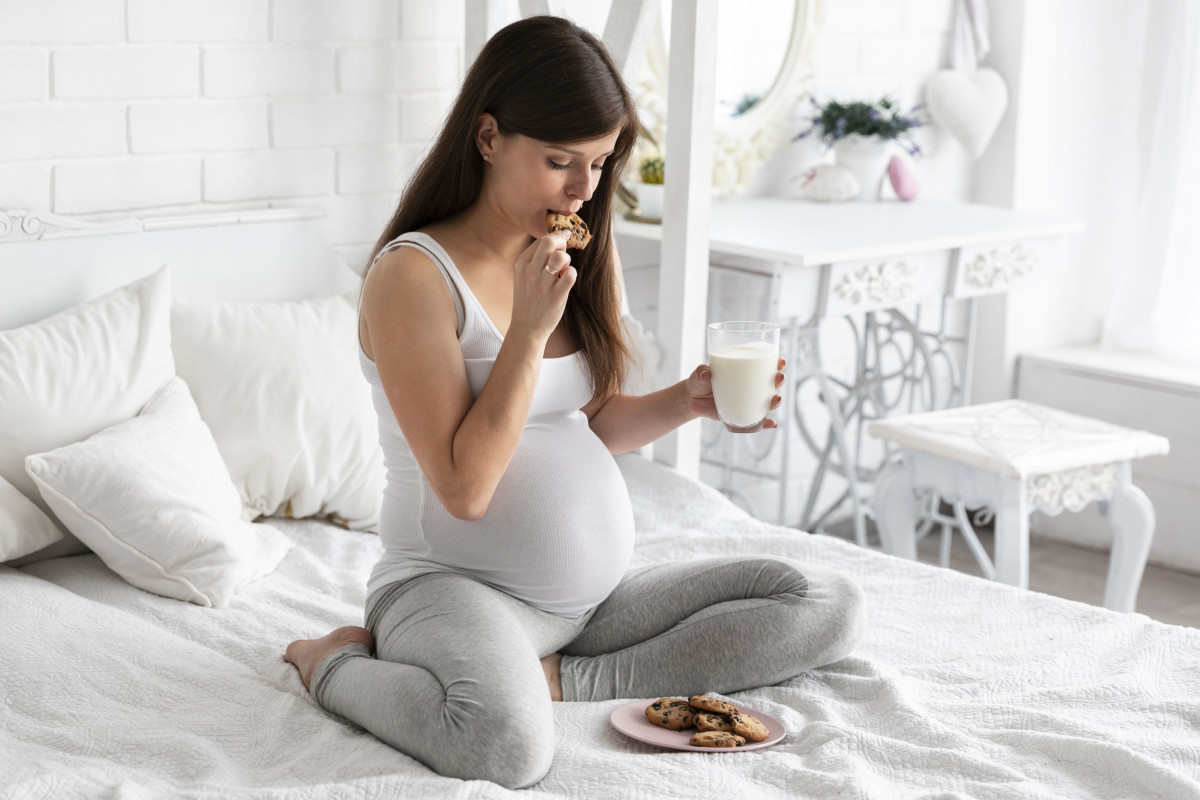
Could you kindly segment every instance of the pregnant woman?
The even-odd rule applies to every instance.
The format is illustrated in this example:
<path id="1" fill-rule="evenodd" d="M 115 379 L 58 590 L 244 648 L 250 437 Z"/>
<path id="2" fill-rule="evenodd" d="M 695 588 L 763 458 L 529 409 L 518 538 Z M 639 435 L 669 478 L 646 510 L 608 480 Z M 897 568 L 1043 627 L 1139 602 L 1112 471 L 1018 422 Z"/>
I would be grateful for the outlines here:
<path id="1" fill-rule="evenodd" d="M 379 532 L 385 551 L 369 578 L 364 627 L 341 628 L 320 639 L 293 642 L 285 651 L 317 703 L 446 776 L 489 780 L 513 789 L 537 783 L 550 768 L 554 747 L 552 700 L 587 701 L 730 692 L 782 681 L 847 655 L 862 634 L 862 595 L 855 583 L 837 574 L 768 557 L 726 557 L 628 570 L 635 532 L 630 500 L 612 454 L 633 450 L 700 416 L 716 418 L 707 368 L 700 365 L 688 380 L 644 397 L 619 393 L 629 355 L 621 336 L 619 271 L 612 233 L 612 195 L 636 140 L 636 110 L 610 56 L 594 36 L 563 18 L 536 17 L 505 27 L 489 41 L 473 65 L 438 139 L 405 191 L 364 278 L 360 320 L 361 367 L 373 391 L 388 476 Z M 547 216 L 577 214 L 595 236 L 584 249 L 568 249 L 566 231 L 548 233 Z"/>

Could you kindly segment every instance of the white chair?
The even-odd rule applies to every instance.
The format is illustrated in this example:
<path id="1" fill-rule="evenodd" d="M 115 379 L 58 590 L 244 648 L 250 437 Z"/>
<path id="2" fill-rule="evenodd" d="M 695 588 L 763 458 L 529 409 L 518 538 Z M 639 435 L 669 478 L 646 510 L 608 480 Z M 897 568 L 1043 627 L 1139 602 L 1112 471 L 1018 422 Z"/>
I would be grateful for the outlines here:
<path id="1" fill-rule="evenodd" d="M 1168 453 L 1169 443 L 1166 438 L 1015 399 L 892 418 L 872 423 L 868 432 L 899 447 L 903 459 L 880 475 L 875 492 L 875 516 L 884 551 L 916 560 L 916 497 L 931 490 L 955 506 L 955 517 L 970 542 L 974 538 L 964 508 L 986 506 L 995 510 L 995 580 L 1028 589 L 1029 559 L 1029 514 L 1036 509 L 1053 515 L 1066 510 L 1076 511 L 1097 500 L 1114 533 L 1103 606 L 1120 611 L 1133 611 L 1153 536 L 1155 523 L 1154 508 L 1146 495 L 1131 482 L 1131 459 Z M 976 539 L 972 551 L 987 561 Z"/>

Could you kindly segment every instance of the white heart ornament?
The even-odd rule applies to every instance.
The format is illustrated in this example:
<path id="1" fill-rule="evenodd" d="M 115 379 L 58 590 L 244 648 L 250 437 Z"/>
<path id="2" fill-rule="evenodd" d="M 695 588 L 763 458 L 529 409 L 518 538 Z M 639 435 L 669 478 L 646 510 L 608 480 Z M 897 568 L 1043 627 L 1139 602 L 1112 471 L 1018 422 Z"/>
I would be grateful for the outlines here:
<path id="1" fill-rule="evenodd" d="M 927 81 L 925 89 L 926 108 L 935 123 L 946 130 L 961 143 L 973 158 L 978 158 L 986 149 L 1007 109 L 1008 101 L 1008 90 L 1003 78 L 993 69 L 984 68 L 969 72 L 942 69 Z"/>

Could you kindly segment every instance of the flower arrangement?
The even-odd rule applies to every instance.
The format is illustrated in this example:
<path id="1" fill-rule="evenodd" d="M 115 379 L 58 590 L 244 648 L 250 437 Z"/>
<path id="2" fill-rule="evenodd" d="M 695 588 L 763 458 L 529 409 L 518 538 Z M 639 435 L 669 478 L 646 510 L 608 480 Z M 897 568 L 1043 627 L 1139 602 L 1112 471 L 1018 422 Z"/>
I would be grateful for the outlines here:
<path id="1" fill-rule="evenodd" d="M 798 140 L 815 133 L 828 145 L 853 134 L 865 137 L 875 137 L 887 141 L 895 141 L 911 155 L 916 156 L 920 154 L 920 148 L 912 139 L 911 131 L 923 125 L 919 113 L 922 107 L 918 104 L 904 114 L 893 99 L 886 95 L 875 103 L 859 102 L 840 103 L 832 100 L 822 105 L 810 96 L 810 102 L 815 110 L 811 120 L 813 126 L 794 137 Z"/>
<path id="2" fill-rule="evenodd" d="M 639 177 L 642 183 L 649 184 L 664 184 L 664 177 L 665 161 L 663 156 L 659 153 L 655 152 L 642 157 L 639 162 L 638 169 Z"/>

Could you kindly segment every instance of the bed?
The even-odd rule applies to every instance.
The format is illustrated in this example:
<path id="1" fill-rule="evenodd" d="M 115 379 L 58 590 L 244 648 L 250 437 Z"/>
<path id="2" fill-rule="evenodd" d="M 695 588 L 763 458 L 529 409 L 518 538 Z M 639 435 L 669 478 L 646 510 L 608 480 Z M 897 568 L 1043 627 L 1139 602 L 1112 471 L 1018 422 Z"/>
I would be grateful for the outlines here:
<path id="1" fill-rule="evenodd" d="M 735 554 L 775 554 L 841 570 L 858 578 L 868 598 L 868 633 L 851 657 L 784 683 L 734 695 L 783 722 L 789 733 L 780 744 L 756 752 L 700 754 L 661 751 L 625 737 L 610 726 L 607 717 L 625 701 L 556 705 L 556 758 L 546 778 L 520 794 L 531 797 L 930 798 L 1200 798 L 1200 632 L 1009 587 L 755 520 L 714 490 L 633 453 L 617 459 L 633 500 L 637 527 L 636 564 Z M 270 570 L 239 583 L 220 603 L 167 596 L 132 585 L 118 554 L 77 548 L 75 554 L 12 560 L 0 570 L 0 796 L 7 798 L 246 798 L 387 797 L 498 798 L 517 794 L 488 783 L 447 779 L 315 706 L 282 653 L 288 641 L 361 621 L 366 575 L 381 551 L 370 520 L 330 509 L 336 486 L 305 508 L 307 486 L 288 486 L 270 517 L 245 502 L 255 488 L 243 475 L 204 386 L 191 385 L 197 404 L 213 432 L 243 502 L 228 525 L 272 530 L 279 557 Z M 140 220 L 47 233 L 49 216 L 13 242 L 12 230 L 33 217 L 8 215 L 0 230 L 0 336 L 117 288 L 170 263 L 175 304 L 225 299 L 293 303 L 352 290 L 355 278 L 321 241 L 319 220 L 291 212 L 234 218 Z M 177 369 L 195 369 L 181 352 Z"/>

